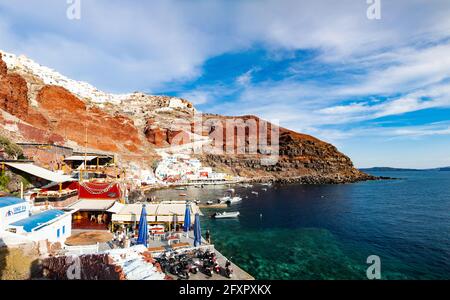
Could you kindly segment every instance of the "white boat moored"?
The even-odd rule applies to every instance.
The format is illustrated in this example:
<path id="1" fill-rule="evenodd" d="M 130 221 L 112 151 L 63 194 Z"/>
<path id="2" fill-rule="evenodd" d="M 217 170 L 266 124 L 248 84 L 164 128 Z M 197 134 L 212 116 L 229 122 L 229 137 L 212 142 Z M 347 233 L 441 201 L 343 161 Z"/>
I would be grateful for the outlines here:
<path id="1" fill-rule="evenodd" d="M 242 198 L 237 196 L 235 197 L 230 197 L 230 199 L 226 202 L 230 204 L 236 203 L 242 201 Z"/>
<path id="2" fill-rule="evenodd" d="M 240 213 L 241 212 L 223 212 L 221 213 L 215 213 L 213 216 L 213 218 L 218 219 L 235 218 L 239 217 Z"/>

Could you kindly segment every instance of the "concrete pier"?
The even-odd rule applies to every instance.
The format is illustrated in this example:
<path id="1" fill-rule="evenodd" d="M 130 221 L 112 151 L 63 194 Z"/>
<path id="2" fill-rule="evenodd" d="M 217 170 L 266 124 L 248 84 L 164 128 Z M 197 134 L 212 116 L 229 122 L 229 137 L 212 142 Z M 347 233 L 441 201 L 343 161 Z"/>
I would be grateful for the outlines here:
<path id="1" fill-rule="evenodd" d="M 200 272 L 196 274 L 191 274 L 189 280 L 255 280 L 252 276 L 235 264 L 230 260 L 233 271 L 233 275 L 231 279 L 227 278 L 222 274 L 214 274 L 210 277 Z M 148 246 L 149 249 L 153 249 L 157 250 L 154 253 L 154 258 L 166 251 L 173 250 L 166 241 L 154 240 L 156 241 L 151 240 Z M 205 239 L 202 238 L 202 245 L 198 248 L 201 248 L 205 250 L 208 249 L 215 252 L 220 266 L 224 267 L 227 260 L 227 258 L 216 249 L 213 245 L 206 243 Z M 175 251 L 187 251 L 197 249 L 192 246 L 194 242 L 193 237 L 193 232 L 191 232 L 187 238 L 183 232 L 179 242 L 191 245 L 191 247 L 181 248 Z M 175 279 L 176 279 L 176 276 L 169 274 L 167 274 Z M 160 249 L 159 251 L 156 249 Z"/>

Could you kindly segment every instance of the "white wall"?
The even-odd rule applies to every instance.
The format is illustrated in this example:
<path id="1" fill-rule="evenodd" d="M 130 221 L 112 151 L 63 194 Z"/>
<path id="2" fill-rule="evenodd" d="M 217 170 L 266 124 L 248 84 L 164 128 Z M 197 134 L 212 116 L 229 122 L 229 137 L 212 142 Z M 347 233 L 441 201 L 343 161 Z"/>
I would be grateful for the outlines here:
<path id="1" fill-rule="evenodd" d="M 52 243 L 59 242 L 63 244 L 67 238 L 71 236 L 72 226 L 72 218 L 71 214 L 67 214 L 57 221 L 34 232 L 27 234 L 31 239 L 35 241 L 47 240 Z M 59 228 L 60 233 L 60 237 L 58 239 L 57 232 Z M 63 227 L 65 227 L 64 233 L 63 231 Z"/>
<path id="2" fill-rule="evenodd" d="M 56 221 L 48 225 L 30 233 L 23 230 L 23 227 L 11 227 L 15 228 L 17 233 L 23 235 L 36 242 L 48 240 L 49 242 L 54 243 L 59 242 L 63 244 L 67 238 L 71 236 L 72 226 L 72 214 L 68 213 Z M 59 238 L 58 235 L 58 229 L 59 231 Z"/>

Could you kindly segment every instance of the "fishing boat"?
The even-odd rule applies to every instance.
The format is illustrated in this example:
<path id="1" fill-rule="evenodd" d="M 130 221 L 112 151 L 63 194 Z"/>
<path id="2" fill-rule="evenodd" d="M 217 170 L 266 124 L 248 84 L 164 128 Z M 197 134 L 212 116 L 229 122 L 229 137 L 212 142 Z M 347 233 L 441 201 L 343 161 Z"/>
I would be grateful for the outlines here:
<path id="1" fill-rule="evenodd" d="M 181 197 L 185 197 L 188 195 L 184 193 L 182 193 L 178 195 Z"/>
<path id="2" fill-rule="evenodd" d="M 215 213 L 212 217 L 216 219 L 222 219 L 235 218 L 239 217 L 240 213 L 241 212 L 223 212 L 221 213 Z"/>

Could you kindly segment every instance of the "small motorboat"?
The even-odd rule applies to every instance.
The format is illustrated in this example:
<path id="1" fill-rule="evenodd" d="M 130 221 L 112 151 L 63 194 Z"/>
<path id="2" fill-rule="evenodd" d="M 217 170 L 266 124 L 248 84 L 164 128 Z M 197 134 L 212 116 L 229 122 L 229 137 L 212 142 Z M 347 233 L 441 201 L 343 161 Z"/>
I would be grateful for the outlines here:
<path id="1" fill-rule="evenodd" d="M 178 195 L 181 197 L 185 197 L 188 195 L 184 193 L 182 193 Z"/>
<path id="2" fill-rule="evenodd" d="M 269 190 L 266 188 L 261 189 L 266 192 Z"/>
<path id="3" fill-rule="evenodd" d="M 242 201 L 242 198 L 238 196 L 235 195 L 235 191 L 234 189 L 230 189 L 226 191 L 225 196 L 218 199 L 218 202 L 222 204 L 224 203 L 233 204 L 231 203 L 236 203 Z"/>
<path id="4" fill-rule="evenodd" d="M 242 184 L 242 187 L 247 188 L 251 188 L 254 186 L 250 184 Z"/>
<path id="5" fill-rule="evenodd" d="M 217 213 L 213 214 L 212 218 L 218 219 L 222 219 L 235 218 L 239 217 L 240 213 L 241 212 L 224 212 L 220 213 Z"/>
<path id="6" fill-rule="evenodd" d="M 230 201 L 231 197 L 229 196 L 224 196 L 226 197 L 222 197 L 218 199 L 218 203 L 222 204 L 224 203 L 228 203 L 226 202 Z"/>
<path id="7" fill-rule="evenodd" d="M 237 196 L 233 197 L 229 197 L 231 198 L 227 201 L 228 204 L 232 204 L 242 201 L 242 198 Z"/>
<path id="8" fill-rule="evenodd" d="M 211 201 L 207 201 L 206 204 L 209 205 L 213 205 L 214 203 L 214 202 L 210 200 Z"/>
<path id="9" fill-rule="evenodd" d="M 177 187 L 176 190 L 183 191 L 187 190 L 187 187 Z"/>
<path id="10" fill-rule="evenodd" d="M 255 191 L 252 191 L 252 194 L 257 195 L 259 195 L 259 193 Z"/>

